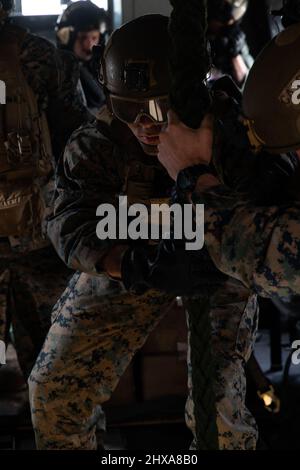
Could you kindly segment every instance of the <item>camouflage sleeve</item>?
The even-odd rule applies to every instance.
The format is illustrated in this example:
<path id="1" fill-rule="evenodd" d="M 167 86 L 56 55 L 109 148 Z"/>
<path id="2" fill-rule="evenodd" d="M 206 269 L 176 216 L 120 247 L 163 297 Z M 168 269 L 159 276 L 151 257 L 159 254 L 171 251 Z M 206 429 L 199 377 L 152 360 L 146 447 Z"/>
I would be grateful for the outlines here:
<path id="1" fill-rule="evenodd" d="M 50 130 L 53 137 L 56 156 L 62 151 L 68 139 L 73 131 L 86 121 L 94 119 L 80 100 L 77 94 L 77 85 L 79 77 L 79 72 L 78 65 L 75 59 L 71 54 L 58 51 L 51 43 L 42 38 L 29 34 L 25 39 L 22 46 L 21 61 L 26 78 L 38 97 L 40 108 L 46 112 L 49 123 Z"/>
<path id="2" fill-rule="evenodd" d="M 194 203 L 205 203 L 205 243 L 217 267 L 225 273 L 241 281 L 247 286 L 263 296 L 270 297 L 275 296 L 286 297 L 292 294 L 300 294 L 300 204 L 264 207 L 256 207 L 250 204 L 236 202 L 236 197 L 220 185 L 210 192 L 192 195 Z"/>
<path id="3" fill-rule="evenodd" d="M 78 61 L 73 54 L 67 51 L 57 51 L 61 65 L 60 73 L 61 75 L 61 81 L 59 90 L 51 95 L 51 99 L 48 106 L 47 114 L 50 125 L 55 131 L 53 142 L 55 155 L 59 155 L 63 150 L 69 137 L 75 129 L 85 122 L 93 121 L 94 117 L 87 109 L 80 95 L 78 86 L 79 82 L 80 74 Z"/>
<path id="4" fill-rule="evenodd" d="M 66 147 L 64 156 L 57 168 L 57 192 L 53 216 L 48 221 L 48 234 L 62 260 L 71 268 L 92 274 L 97 274 L 100 270 L 101 259 L 114 244 L 119 242 L 112 240 L 99 240 L 96 234 L 96 227 L 99 220 L 96 216 L 96 209 L 102 203 L 116 204 L 116 195 L 120 190 L 121 183 L 115 168 L 113 143 L 103 137 L 93 124 L 87 124 L 73 133 Z"/>

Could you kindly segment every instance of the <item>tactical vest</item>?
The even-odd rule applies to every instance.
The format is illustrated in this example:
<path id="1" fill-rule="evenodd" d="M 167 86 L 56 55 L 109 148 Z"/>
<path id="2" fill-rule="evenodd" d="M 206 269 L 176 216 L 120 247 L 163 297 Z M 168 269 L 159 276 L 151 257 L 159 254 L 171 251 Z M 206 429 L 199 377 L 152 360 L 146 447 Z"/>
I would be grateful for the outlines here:
<path id="1" fill-rule="evenodd" d="M 135 203 L 143 203 L 146 205 L 153 203 L 168 203 L 170 199 L 166 194 L 166 189 L 174 184 L 168 175 L 165 169 L 161 166 L 156 157 L 148 156 L 144 153 L 140 145 L 135 137 L 127 138 L 132 133 L 123 129 L 124 139 L 119 131 L 113 128 L 113 119 L 107 108 L 104 107 L 98 117 L 97 126 L 99 131 L 104 137 L 115 143 L 114 150 L 115 154 L 114 159 L 118 165 L 118 175 L 123 184 L 119 195 L 126 195 L 128 199 L 128 205 Z M 161 175 L 164 184 L 158 184 L 157 175 Z"/>
<path id="2" fill-rule="evenodd" d="M 0 237 L 25 237 L 31 240 L 31 247 L 37 248 L 46 244 L 42 232 L 42 222 L 45 208 L 41 191 L 40 178 L 50 175 L 52 171 L 52 153 L 50 137 L 46 119 L 39 110 L 36 96 L 26 81 L 21 68 L 20 57 L 21 46 L 27 34 L 25 30 L 12 26 L 7 26 L 0 33 L 0 79 L 6 84 L 6 104 L 0 104 Z"/>
<path id="3" fill-rule="evenodd" d="M 113 129 L 112 120 L 108 110 L 104 108 L 98 118 L 98 129 L 102 135 L 115 143 L 114 150 L 116 153 L 113 158 L 117 162 L 118 168 L 117 170 L 122 186 L 119 193 L 115 196 L 127 195 L 128 206 L 137 203 L 141 203 L 148 207 L 149 214 L 151 204 L 170 204 L 170 191 L 174 184 L 164 168 L 161 166 L 156 157 L 146 155 L 135 137 L 128 138 L 128 132 L 131 134 L 131 130 L 124 133 L 127 138 L 123 139 L 118 132 Z"/>

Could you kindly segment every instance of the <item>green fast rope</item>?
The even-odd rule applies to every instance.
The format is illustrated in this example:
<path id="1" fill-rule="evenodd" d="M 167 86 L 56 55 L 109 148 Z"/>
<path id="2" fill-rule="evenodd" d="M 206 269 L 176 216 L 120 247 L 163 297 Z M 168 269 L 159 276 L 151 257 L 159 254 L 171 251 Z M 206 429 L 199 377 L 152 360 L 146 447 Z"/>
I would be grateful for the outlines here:
<path id="1" fill-rule="evenodd" d="M 218 432 L 216 422 L 216 412 L 214 386 L 215 366 L 212 354 L 211 341 L 211 323 L 209 314 L 210 308 L 209 298 L 206 294 L 192 299 L 187 299 L 184 303 L 188 314 L 190 333 L 191 363 L 192 367 L 192 379 L 193 389 L 192 393 L 194 406 L 194 414 L 196 429 L 197 450 L 218 450 Z"/>
<path id="2" fill-rule="evenodd" d="M 210 61 L 206 43 L 207 11 L 207 0 L 169 0 L 173 8 L 169 26 L 170 40 L 170 68 L 172 80 L 170 96 L 172 107 L 184 123 L 190 127 L 195 128 L 199 127 L 204 115 L 211 103 L 208 91 L 203 82 L 208 74 L 210 67 Z M 189 319 L 194 411 L 196 427 L 197 450 L 218 450 L 218 432 L 216 424 L 216 415 L 214 387 L 215 368 L 211 348 L 211 324 L 209 314 L 210 308 L 208 292 L 195 298 L 184 300 Z"/>
<path id="3" fill-rule="evenodd" d="M 210 60 L 206 45 L 206 0 L 169 0 L 173 7 L 169 27 L 171 42 L 170 54 L 171 80 L 171 90 L 170 95 L 172 106 L 175 110 L 183 122 L 190 127 L 195 128 L 199 127 L 203 117 L 210 105 L 210 97 L 207 89 L 203 82 L 209 72 L 210 66 Z"/>

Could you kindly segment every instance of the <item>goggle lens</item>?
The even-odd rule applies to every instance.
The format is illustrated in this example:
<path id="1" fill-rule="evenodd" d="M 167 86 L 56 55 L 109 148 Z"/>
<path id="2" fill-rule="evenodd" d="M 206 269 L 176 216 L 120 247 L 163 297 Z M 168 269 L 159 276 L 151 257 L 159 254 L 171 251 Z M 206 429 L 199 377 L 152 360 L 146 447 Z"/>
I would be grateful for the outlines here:
<path id="1" fill-rule="evenodd" d="M 149 116 L 153 121 L 161 124 L 167 122 L 167 114 L 170 108 L 169 100 L 168 96 L 164 96 L 141 101 L 136 101 L 122 98 L 110 95 L 112 107 L 113 112 L 118 119 L 126 123 L 131 124 L 135 123 L 140 116 L 145 115 Z"/>

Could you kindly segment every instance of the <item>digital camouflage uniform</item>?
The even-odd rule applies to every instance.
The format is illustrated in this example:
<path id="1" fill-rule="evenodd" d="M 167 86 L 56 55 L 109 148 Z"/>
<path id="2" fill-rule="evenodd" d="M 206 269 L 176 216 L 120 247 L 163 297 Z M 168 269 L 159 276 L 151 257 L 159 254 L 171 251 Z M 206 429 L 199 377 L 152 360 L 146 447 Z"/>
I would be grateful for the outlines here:
<path id="1" fill-rule="evenodd" d="M 96 235 L 96 208 L 103 202 L 117 204 L 116 196 L 122 193 L 127 194 L 130 202 L 151 200 L 168 196 L 172 182 L 155 158 L 145 155 L 137 141 L 124 125 L 114 121 L 109 129 L 101 125 L 101 131 L 93 124 L 82 127 L 73 134 L 66 148 L 63 165 L 58 168 L 58 196 L 56 200 L 55 213 L 48 226 L 50 236 L 59 254 L 68 265 L 81 271 L 75 274 L 63 295 L 54 308 L 52 326 L 29 380 L 32 414 L 38 449 L 96 449 L 95 427 L 99 417 L 99 406 L 109 398 L 137 349 L 141 347 L 163 316 L 172 299 L 163 293 L 152 290 L 141 296 L 134 296 L 124 290 L 121 283 L 109 279 L 105 274 L 101 274 L 101 260 L 114 241 L 100 241 Z M 228 281 L 227 285 L 214 295 L 211 315 L 213 324 L 214 348 L 218 366 L 216 387 L 220 449 L 255 449 L 257 435 L 255 423 L 245 407 L 245 384 L 242 369 L 252 350 L 256 329 L 257 307 L 255 294 L 249 297 L 249 291 L 237 282 Z M 187 420 L 193 430 L 192 403 L 190 398 L 187 405 Z M 114 125 L 119 127 L 112 133 Z"/>
<path id="2" fill-rule="evenodd" d="M 266 205 L 266 200 L 255 201 L 242 194 L 237 196 L 227 182 L 221 179 L 221 184 L 203 193 L 199 187 L 193 196 L 194 203 L 205 203 L 206 244 L 215 263 L 222 271 L 240 280 L 248 287 L 266 297 L 272 297 L 276 303 L 286 303 L 285 311 L 291 313 L 298 300 L 291 297 L 298 296 L 300 291 L 299 272 L 300 262 L 299 243 L 300 239 L 299 214 L 299 183 L 300 177 L 299 168 L 290 179 L 276 183 L 277 198 L 271 197 Z M 276 14 L 282 16 L 282 24 L 286 29 L 278 34 L 266 45 L 251 69 L 243 94 L 243 108 L 247 123 L 251 144 L 257 149 L 263 147 L 276 153 L 281 149 L 298 149 L 297 153 L 300 157 L 299 126 L 299 100 L 294 98 L 299 92 L 295 78 L 298 74 L 300 64 L 298 52 L 300 43 L 299 38 L 300 4 L 298 0 L 288 0 L 283 3 L 283 8 Z M 279 157 L 272 155 L 274 163 Z M 256 192 L 257 187 L 253 185 Z"/>
<path id="3" fill-rule="evenodd" d="M 218 268 L 227 274 L 243 282 L 243 284 L 265 297 L 280 297 L 286 299 L 300 293 L 300 210 L 299 197 L 296 193 L 289 203 L 275 206 L 260 206 L 245 202 L 237 203 L 235 197 L 229 189 L 223 186 L 219 186 L 208 192 L 194 194 L 194 202 L 205 202 L 206 244 L 213 259 Z M 299 178 L 299 171 L 295 178 Z"/>
<path id="4" fill-rule="evenodd" d="M 46 237 L 46 223 L 43 224 L 44 240 L 35 243 L 29 236 L 12 236 L 0 238 L 0 290 L 1 294 L 0 311 L 0 339 L 8 341 L 10 324 L 13 328 L 13 335 L 20 364 L 25 375 L 29 375 L 31 369 L 37 356 L 50 325 L 50 313 L 55 302 L 59 297 L 67 284 L 67 280 L 71 273 L 57 256 Z M 75 88 L 77 82 L 75 69 L 72 60 L 57 53 L 55 48 L 46 40 L 30 34 L 25 34 L 20 47 L 20 63 L 23 74 L 27 82 L 35 94 L 40 112 L 44 111 L 48 117 L 55 158 L 61 153 L 67 139 L 73 130 L 86 120 L 88 114 L 77 100 Z M 52 211 L 54 188 L 54 171 L 47 176 L 36 178 L 35 183 L 41 188 L 45 205 L 44 220 Z M 22 34 L 19 28 L 6 25 L 0 27 L 0 41 L 5 44 L 2 38 L 9 34 Z"/>
<path id="5" fill-rule="evenodd" d="M 211 309 L 210 313 L 212 333 L 212 349 L 216 371 L 215 384 L 217 423 L 220 450 L 252 450 L 256 449 L 257 433 L 255 420 L 245 405 L 246 389 L 246 380 L 244 366 L 252 354 L 258 325 L 258 309 L 256 295 L 249 295 L 249 289 L 245 288 L 238 282 L 229 278 L 224 285 L 211 298 Z M 186 423 L 195 436 L 195 421 L 192 394 L 192 371 L 189 347 L 188 354 L 188 386 L 189 392 L 186 407 Z M 194 438 L 191 449 L 197 450 L 196 440 Z"/>

